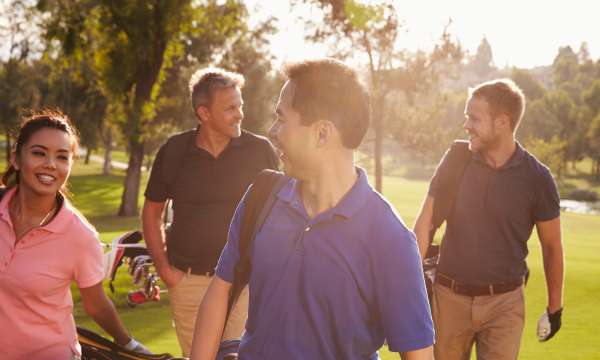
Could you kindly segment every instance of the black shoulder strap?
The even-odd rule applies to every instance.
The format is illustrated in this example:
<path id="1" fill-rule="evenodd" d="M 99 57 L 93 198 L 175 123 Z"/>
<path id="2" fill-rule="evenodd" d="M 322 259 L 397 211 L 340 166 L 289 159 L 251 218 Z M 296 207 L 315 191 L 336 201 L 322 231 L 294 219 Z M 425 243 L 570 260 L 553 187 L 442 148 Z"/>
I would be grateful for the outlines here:
<path id="1" fill-rule="evenodd" d="M 170 186 L 174 183 L 177 178 L 182 162 L 183 157 L 190 143 L 195 139 L 196 129 L 192 129 L 175 135 L 170 138 L 165 145 L 165 153 L 162 165 L 164 166 L 162 175 L 165 182 Z"/>
<path id="2" fill-rule="evenodd" d="M 8 189 L 8 187 L 0 187 L 0 200 L 1 200 Z"/>
<path id="3" fill-rule="evenodd" d="M 442 190 L 436 196 L 433 207 L 432 226 L 429 239 L 430 245 L 433 240 L 436 230 L 440 227 L 442 223 L 450 217 L 453 211 L 456 197 L 466 168 L 472 158 L 472 154 L 468 146 L 468 141 L 460 140 L 455 140 L 439 168 L 444 167 L 444 171 L 439 173 L 445 175 L 439 179 Z"/>
<path id="4" fill-rule="evenodd" d="M 269 214 L 272 207 L 275 202 L 275 196 L 278 191 L 285 183 L 287 179 L 281 172 L 265 169 L 258 176 L 249 189 L 246 201 L 242 220 L 239 243 L 240 256 L 235 268 L 234 279 L 228 302 L 228 306 L 227 319 L 231 311 L 241 292 L 248 282 L 251 269 L 250 258 L 250 250 L 251 244 L 255 236 L 260 229 Z"/>

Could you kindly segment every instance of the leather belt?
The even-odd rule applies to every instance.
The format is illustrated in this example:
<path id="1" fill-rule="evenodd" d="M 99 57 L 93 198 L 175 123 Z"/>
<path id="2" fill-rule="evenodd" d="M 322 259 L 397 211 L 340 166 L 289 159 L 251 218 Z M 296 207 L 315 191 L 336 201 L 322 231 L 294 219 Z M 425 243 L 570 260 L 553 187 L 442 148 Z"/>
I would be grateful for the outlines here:
<path id="1" fill-rule="evenodd" d="M 484 285 L 474 285 L 459 283 L 452 279 L 442 274 L 438 273 L 436 276 L 436 283 L 437 283 L 450 289 L 455 293 L 461 295 L 473 297 L 478 296 L 484 296 L 495 295 L 509 292 L 517 288 L 523 284 L 523 280 L 510 283 L 503 283 Z"/>
<path id="2" fill-rule="evenodd" d="M 184 264 L 171 260 L 171 264 L 176 268 L 186 273 L 195 275 L 212 276 L 216 273 L 215 272 L 214 268 L 208 268 L 205 266 L 191 265 L 193 266 L 187 266 Z"/>

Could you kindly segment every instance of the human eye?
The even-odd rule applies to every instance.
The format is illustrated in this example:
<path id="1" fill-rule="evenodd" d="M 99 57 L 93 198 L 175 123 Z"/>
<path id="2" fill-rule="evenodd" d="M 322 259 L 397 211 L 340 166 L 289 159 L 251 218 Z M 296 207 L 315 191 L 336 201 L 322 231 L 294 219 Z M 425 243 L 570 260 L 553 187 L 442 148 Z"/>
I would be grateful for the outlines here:
<path id="1" fill-rule="evenodd" d="M 32 154 L 37 157 L 41 157 L 45 156 L 45 152 L 41 150 L 36 149 L 31 151 Z"/>

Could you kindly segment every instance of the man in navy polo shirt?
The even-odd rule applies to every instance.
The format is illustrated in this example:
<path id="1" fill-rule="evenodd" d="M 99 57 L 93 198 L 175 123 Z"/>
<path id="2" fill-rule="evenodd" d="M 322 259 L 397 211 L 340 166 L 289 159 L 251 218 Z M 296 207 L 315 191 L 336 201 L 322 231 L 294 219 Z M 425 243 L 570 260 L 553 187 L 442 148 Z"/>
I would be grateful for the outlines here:
<path id="1" fill-rule="evenodd" d="M 401 354 L 403 359 L 432 359 L 434 335 L 416 240 L 388 202 L 369 185 L 365 172 L 354 165 L 354 151 L 363 139 L 369 124 L 369 98 L 353 70 L 333 58 L 301 62 L 288 66 L 285 71 L 288 80 L 282 89 L 276 111 L 277 117 L 270 130 L 271 137 L 278 148 L 289 180 L 276 195 L 276 202 L 251 247 L 250 303 L 249 314 L 240 348 L 240 358 L 244 360 L 267 359 L 362 359 L 378 359 L 377 351 L 386 341 L 390 350 Z M 245 205 L 244 198 L 234 214 L 227 244 L 221 255 L 214 278 L 200 307 L 192 349 L 192 359 L 214 359 L 225 319 L 228 295 L 239 254 L 240 227 Z"/>
<path id="2" fill-rule="evenodd" d="M 469 359 L 472 346 L 476 342 L 477 359 L 517 359 L 524 322 L 524 302 L 523 285 L 527 272 L 525 259 L 528 253 L 527 242 L 535 225 L 541 244 L 548 296 L 547 307 L 538 325 L 538 339 L 545 341 L 552 337 L 560 327 L 564 269 L 560 225 L 559 198 L 555 183 L 549 169 L 530 154 L 515 140 L 515 133 L 525 108 L 525 99 L 521 90 L 510 80 L 502 79 L 484 83 L 470 90 L 465 110 L 466 119 L 464 127 L 469 137 L 470 162 L 466 166 L 443 238 L 433 298 L 433 314 L 436 330 L 435 356 L 437 360 Z M 422 256 L 426 253 L 432 224 L 433 207 L 437 197 L 448 190 L 443 185 L 449 173 L 458 170 L 450 165 L 449 156 L 444 156 L 432 180 L 429 191 L 415 225 L 415 230 Z"/>

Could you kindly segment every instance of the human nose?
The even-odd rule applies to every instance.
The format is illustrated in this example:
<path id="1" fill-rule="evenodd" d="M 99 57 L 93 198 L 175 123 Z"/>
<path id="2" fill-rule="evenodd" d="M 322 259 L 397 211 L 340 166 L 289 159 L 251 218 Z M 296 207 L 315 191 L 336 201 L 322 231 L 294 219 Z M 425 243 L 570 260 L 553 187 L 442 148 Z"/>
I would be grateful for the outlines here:
<path id="1" fill-rule="evenodd" d="M 276 142 L 276 138 L 278 130 L 278 126 L 277 121 L 274 121 L 269 129 L 267 133 L 268 138 L 274 143 Z"/>
<path id="2" fill-rule="evenodd" d="M 56 169 L 56 160 L 51 156 L 47 156 L 46 158 L 45 165 L 47 168 Z"/>
<path id="3" fill-rule="evenodd" d="M 468 131 L 472 129 L 472 125 L 470 119 L 467 118 L 463 123 L 463 126 L 462 126 L 464 130 Z"/>

